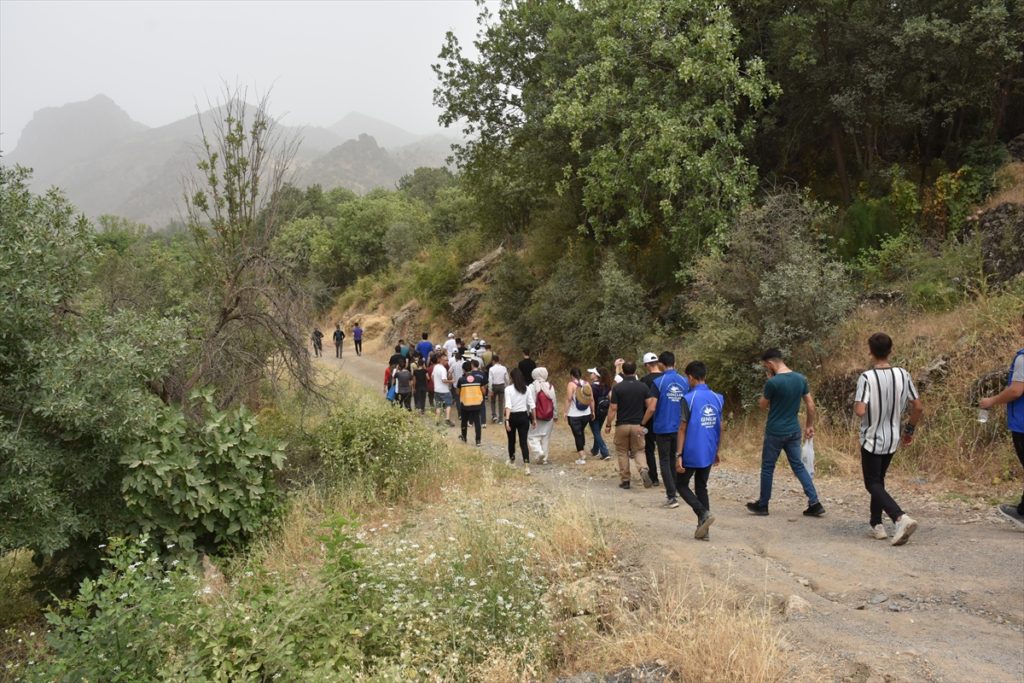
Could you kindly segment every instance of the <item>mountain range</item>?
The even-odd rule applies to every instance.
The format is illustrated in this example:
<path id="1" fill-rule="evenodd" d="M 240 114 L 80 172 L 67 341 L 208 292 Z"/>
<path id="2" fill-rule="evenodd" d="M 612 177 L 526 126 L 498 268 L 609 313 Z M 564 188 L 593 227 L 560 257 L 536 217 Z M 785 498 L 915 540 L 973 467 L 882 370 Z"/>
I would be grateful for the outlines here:
<path id="1" fill-rule="evenodd" d="M 38 110 L 24 129 L 16 147 L 1 159 L 8 165 L 19 164 L 33 169 L 33 189 L 39 192 L 57 185 L 86 216 L 118 215 L 159 228 L 181 217 L 183 178 L 194 171 L 201 137 L 199 120 L 212 121 L 217 115 L 216 108 L 153 129 L 135 121 L 109 97 L 98 95 L 89 100 Z M 300 187 L 318 183 L 326 189 L 341 186 L 362 194 L 375 188 L 393 189 L 402 176 L 421 166 L 444 166 L 457 137 L 441 134 L 417 135 L 387 122 L 353 111 L 329 127 L 294 127 L 278 124 L 284 137 L 296 135 L 302 139 L 289 180 Z"/>

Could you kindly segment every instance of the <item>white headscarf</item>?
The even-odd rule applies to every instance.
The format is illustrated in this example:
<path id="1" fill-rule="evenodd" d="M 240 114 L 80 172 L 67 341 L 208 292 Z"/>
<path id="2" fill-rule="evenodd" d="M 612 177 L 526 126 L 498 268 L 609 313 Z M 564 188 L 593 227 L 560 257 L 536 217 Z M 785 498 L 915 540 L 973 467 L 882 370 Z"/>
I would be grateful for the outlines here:
<path id="1" fill-rule="evenodd" d="M 555 399 L 555 391 L 553 386 L 547 381 L 548 377 L 548 372 L 546 368 L 542 367 L 537 367 L 532 372 L 533 383 L 536 391 L 543 391 L 553 402 Z"/>

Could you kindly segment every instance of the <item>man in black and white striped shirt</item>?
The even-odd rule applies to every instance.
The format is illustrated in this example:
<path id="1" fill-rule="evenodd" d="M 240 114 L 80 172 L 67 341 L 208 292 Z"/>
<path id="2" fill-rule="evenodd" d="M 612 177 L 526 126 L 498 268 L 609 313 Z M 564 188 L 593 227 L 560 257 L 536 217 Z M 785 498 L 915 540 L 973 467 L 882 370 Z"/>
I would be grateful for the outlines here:
<path id="1" fill-rule="evenodd" d="M 872 369 L 862 373 L 858 381 L 855 401 L 855 413 L 862 418 L 860 434 L 862 468 L 865 487 L 870 494 L 870 524 L 873 537 L 882 540 L 889 538 L 882 523 L 883 510 L 896 524 L 892 545 L 904 545 L 917 527 L 917 522 L 905 514 L 885 489 L 885 475 L 899 444 L 908 445 L 912 442 L 916 426 L 923 414 L 923 406 L 911 377 L 905 369 L 892 367 L 888 361 L 892 348 L 892 339 L 884 333 L 875 333 L 868 340 Z M 908 404 L 911 409 L 910 419 L 901 432 L 900 425 Z"/>

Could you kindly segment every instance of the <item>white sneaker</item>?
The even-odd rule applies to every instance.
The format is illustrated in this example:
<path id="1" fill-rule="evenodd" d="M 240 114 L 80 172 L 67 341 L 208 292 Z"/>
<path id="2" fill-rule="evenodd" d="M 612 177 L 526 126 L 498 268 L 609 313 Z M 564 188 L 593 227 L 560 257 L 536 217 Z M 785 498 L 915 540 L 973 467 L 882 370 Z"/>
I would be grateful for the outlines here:
<path id="1" fill-rule="evenodd" d="M 888 540 L 888 536 L 883 524 L 877 524 L 872 527 L 869 533 L 874 539 L 883 540 Z"/>
<path id="2" fill-rule="evenodd" d="M 586 460 L 582 458 L 575 460 L 575 464 L 580 465 L 584 465 L 586 464 Z"/>
<path id="3" fill-rule="evenodd" d="M 918 523 L 904 513 L 896 523 L 894 535 L 892 539 L 891 544 L 895 546 L 905 544 L 913 533 L 918 528 Z"/>
<path id="4" fill-rule="evenodd" d="M 527 464 L 528 465 L 524 465 L 524 474 L 526 475 L 530 475 L 531 473 L 529 465 Z"/>
<path id="5" fill-rule="evenodd" d="M 548 456 L 543 456 L 542 460 L 541 460 L 540 464 L 545 465 L 551 464 L 550 463 Z"/>

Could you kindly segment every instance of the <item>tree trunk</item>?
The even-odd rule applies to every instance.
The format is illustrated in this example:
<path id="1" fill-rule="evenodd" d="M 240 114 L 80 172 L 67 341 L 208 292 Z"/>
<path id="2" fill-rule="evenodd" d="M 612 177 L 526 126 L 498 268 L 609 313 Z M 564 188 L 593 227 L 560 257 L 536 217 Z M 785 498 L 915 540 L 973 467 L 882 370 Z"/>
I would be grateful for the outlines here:
<path id="1" fill-rule="evenodd" d="M 846 166 L 841 134 L 837 126 L 833 123 L 830 127 L 830 137 L 832 149 L 835 157 L 836 168 L 839 176 L 841 193 L 844 205 L 849 205 L 851 201 L 852 197 L 850 182 Z"/>

